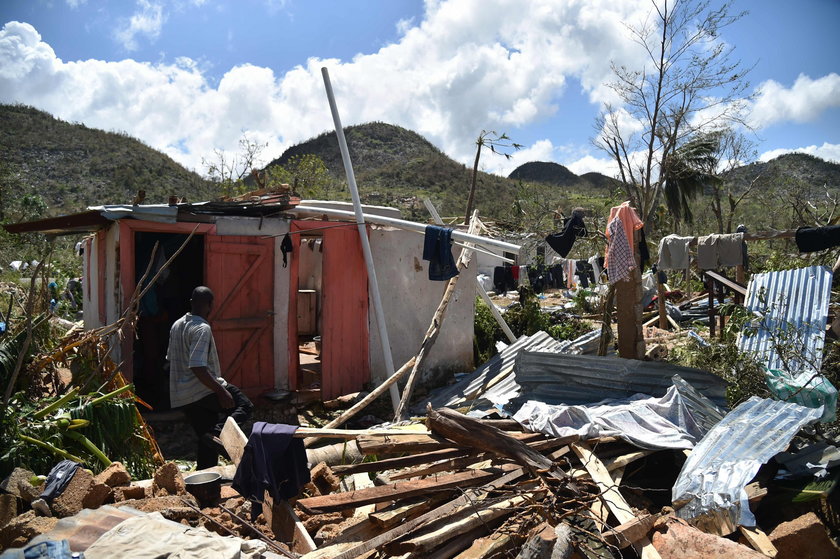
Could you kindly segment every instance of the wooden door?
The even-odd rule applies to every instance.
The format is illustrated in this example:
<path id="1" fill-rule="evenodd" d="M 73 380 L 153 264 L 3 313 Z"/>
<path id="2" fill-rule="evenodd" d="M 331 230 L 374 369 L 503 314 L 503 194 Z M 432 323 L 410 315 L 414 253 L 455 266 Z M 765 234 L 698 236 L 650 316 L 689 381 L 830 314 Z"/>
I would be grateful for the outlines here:
<path id="1" fill-rule="evenodd" d="M 273 300 L 274 282 L 273 267 L 273 250 L 274 240 L 248 236 L 225 236 L 207 235 L 205 250 L 205 284 L 213 290 L 215 297 L 210 319 L 224 377 L 252 397 L 274 387 Z"/>
<path id="2" fill-rule="evenodd" d="M 368 316 L 368 280 L 358 229 L 354 227 L 324 229 L 323 236 L 322 351 L 322 398 L 326 400 L 361 390 L 370 379 Z"/>

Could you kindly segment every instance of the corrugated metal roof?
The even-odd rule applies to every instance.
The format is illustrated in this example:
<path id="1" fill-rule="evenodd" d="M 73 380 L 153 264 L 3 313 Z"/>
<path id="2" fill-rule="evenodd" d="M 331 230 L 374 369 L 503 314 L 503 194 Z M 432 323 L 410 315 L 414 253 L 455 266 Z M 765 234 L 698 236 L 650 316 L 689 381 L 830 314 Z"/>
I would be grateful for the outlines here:
<path id="1" fill-rule="evenodd" d="M 826 266 L 812 266 L 807 268 L 770 272 L 753 275 L 749 284 L 745 306 L 756 315 L 754 332 L 743 332 L 739 340 L 739 347 L 742 351 L 755 353 L 760 362 L 771 369 L 782 369 L 794 374 L 807 369 L 821 370 L 825 330 L 831 293 L 832 273 Z M 784 358 L 775 350 L 778 342 L 790 347 L 801 357 L 790 359 L 786 368 Z"/>
<path id="2" fill-rule="evenodd" d="M 498 382 L 511 376 L 514 366 L 516 355 L 526 349 L 550 352 L 557 352 L 562 351 L 572 345 L 570 341 L 559 342 L 545 332 L 541 331 L 531 336 L 522 336 L 473 372 L 454 384 L 436 391 L 420 405 L 413 409 L 418 413 L 423 413 L 427 402 L 431 403 L 434 408 L 459 406 L 480 396 L 491 387 L 494 380 Z"/>
<path id="3" fill-rule="evenodd" d="M 725 405 L 725 391 L 726 383 L 722 378 L 704 371 L 661 362 L 581 355 L 555 354 L 536 351 L 522 351 L 517 356 L 515 370 L 516 381 L 521 388 L 518 396 L 512 399 L 507 407 L 517 409 L 528 400 L 538 400 L 545 403 L 574 405 L 595 403 L 605 399 L 625 398 L 640 393 L 655 396 L 663 396 L 672 384 L 672 376 L 678 375 L 697 390 L 718 405 Z"/>
<path id="4" fill-rule="evenodd" d="M 786 448 L 791 440 L 802 427 L 819 419 L 823 409 L 813 409 L 786 402 L 759 398 L 754 396 L 734 409 L 704 437 L 688 457 L 672 490 L 672 499 L 675 504 L 687 503 L 677 510 L 677 515 L 687 519 L 709 514 L 746 526 L 755 526 L 755 519 L 749 509 L 747 496 L 744 487 L 754 477 L 761 465 Z"/>

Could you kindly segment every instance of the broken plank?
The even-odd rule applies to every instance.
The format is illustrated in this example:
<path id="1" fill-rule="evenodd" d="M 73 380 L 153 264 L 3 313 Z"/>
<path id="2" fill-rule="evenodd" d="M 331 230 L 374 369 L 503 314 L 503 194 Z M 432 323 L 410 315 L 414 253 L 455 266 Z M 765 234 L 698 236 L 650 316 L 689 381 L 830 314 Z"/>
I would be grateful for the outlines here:
<path id="1" fill-rule="evenodd" d="M 778 551 L 769 538 L 759 527 L 752 527 L 738 526 L 740 532 L 755 550 L 768 557 L 776 557 Z"/>
<path id="2" fill-rule="evenodd" d="M 442 526 L 424 534 L 417 535 L 403 542 L 399 542 L 393 547 L 398 552 L 411 551 L 415 553 L 428 552 L 457 536 L 490 522 L 515 512 L 516 508 L 530 500 L 538 499 L 545 494 L 545 490 L 532 492 L 528 495 L 520 495 L 475 509 L 466 511 L 465 515 L 458 519 L 450 520 Z"/>
<path id="3" fill-rule="evenodd" d="M 656 451 L 650 450 L 645 450 L 626 454 L 612 459 L 606 459 L 601 461 L 609 472 L 623 468 L 635 461 L 651 454 Z M 589 476 L 589 472 L 584 469 L 576 469 L 571 472 L 572 477 L 576 478 Z M 617 481 L 614 485 L 618 485 Z"/>
<path id="4" fill-rule="evenodd" d="M 298 553 L 306 553 L 314 551 L 317 547 L 303 524 L 287 501 L 283 500 L 275 502 L 269 493 L 265 490 L 263 501 L 263 514 L 267 523 L 278 540 L 291 542 L 291 549 Z"/>
<path id="5" fill-rule="evenodd" d="M 432 507 L 439 503 L 442 499 L 434 497 L 430 499 L 424 496 L 418 501 L 394 507 L 386 510 L 375 512 L 370 515 L 370 519 L 376 526 L 382 530 L 386 530 L 391 528 L 408 519 L 416 518 L 419 515 L 429 511 Z"/>
<path id="6" fill-rule="evenodd" d="M 295 431 L 293 436 L 297 438 L 317 437 L 320 438 L 334 438 L 353 439 L 362 436 L 395 437 L 404 437 L 430 435 L 430 431 L 420 430 L 386 429 L 374 430 L 356 430 L 342 429 L 322 428 L 300 427 Z"/>
<path id="7" fill-rule="evenodd" d="M 618 521 L 623 524 L 632 520 L 635 516 L 629 505 L 618 490 L 617 486 L 606 467 L 585 443 L 580 442 L 571 444 L 572 449 L 578 456 L 594 482 L 598 485 L 602 492 L 601 498 Z M 641 550 L 641 559 L 660 559 L 660 555 L 646 536 L 637 543 L 637 551 Z"/>
<path id="8" fill-rule="evenodd" d="M 496 489 L 516 480 L 524 475 L 524 469 L 518 468 L 478 488 L 468 489 L 464 494 L 449 502 L 426 513 L 415 519 L 407 521 L 384 533 L 380 534 L 353 548 L 336 555 L 333 559 L 354 559 L 389 542 L 393 541 L 432 521 L 442 518 L 469 504 L 478 497 L 493 489 Z"/>
<path id="9" fill-rule="evenodd" d="M 487 454 L 484 453 L 476 455 L 468 456 L 454 459 L 444 460 L 430 465 L 414 468 L 412 468 L 397 472 L 389 476 L 389 480 L 399 480 L 431 475 L 437 473 L 464 469 L 487 458 Z"/>
<path id="10" fill-rule="evenodd" d="M 434 410 L 429 403 L 427 410 L 427 424 L 431 430 L 468 448 L 473 448 L 508 457 L 527 467 L 533 475 L 541 476 L 546 474 L 563 481 L 569 481 L 569 476 L 564 472 L 552 461 L 519 440 L 498 429 L 446 408 Z M 568 488 L 574 492 L 578 489 L 570 483 Z"/>
<path id="11" fill-rule="evenodd" d="M 602 535 L 607 543 L 622 549 L 632 544 L 636 543 L 644 537 L 648 536 L 658 516 L 646 514 L 641 516 L 635 517 L 629 521 L 609 530 L 605 531 Z"/>
<path id="12" fill-rule="evenodd" d="M 501 472 L 493 471 L 471 470 L 471 471 L 448 475 L 436 476 L 427 479 L 403 481 L 396 483 L 349 492 L 332 494 L 306 498 L 297 501 L 297 505 L 309 514 L 316 514 L 330 512 L 335 512 L 364 505 L 388 501 L 395 501 L 435 491 L 475 485 L 486 482 L 500 476 Z"/>
<path id="13" fill-rule="evenodd" d="M 219 436 L 220 441 L 224 447 L 234 465 L 238 465 L 243 455 L 248 439 L 232 417 L 228 417 Z"/>
<path id="14" fill-rule="evenodd" d="M 452 449 L 454 445 L 451 441 L 434 434 L 430 435 L 419 434 L 405 435 L 398 438 L 393 438 L 389 436 L 377 436 L 369 432 L 356 438 L 359 447 L 363 454 L 393 454 L 427 452 L 444 449 Z M 511 438 L 525 442 L 545 440 L 545 436 L 541 433 L 527 433 L 515 432 L 508 434 Z"/>
<path id="15" fill-rule="evenodd" d="M 397 469 L 435 462 L 441 460 L 465 457 L 471 453 L 467 450 L 459 449 L 445 449 L 406 456 L 356 464 L 332 466 L 333 472 L 337 474 L 350 474 L 376 472 Z"/>

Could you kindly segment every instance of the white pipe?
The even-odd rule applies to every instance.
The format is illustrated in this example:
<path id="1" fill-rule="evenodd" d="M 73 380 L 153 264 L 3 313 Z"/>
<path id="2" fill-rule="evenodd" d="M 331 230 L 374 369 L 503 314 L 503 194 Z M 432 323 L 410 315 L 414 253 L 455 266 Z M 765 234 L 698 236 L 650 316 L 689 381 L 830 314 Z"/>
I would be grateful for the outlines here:
<path id="1" fill-rule="evenodd" d="M 474 243 L 484 247 L 501 249 L 508 252 L 519 254 L 521 249 L 521 245 L 516 245 L 492 238 L 469 234 L 456 230 L 452 230 L 452 240 Z M 370 214 L 365 214 L 367 221 L 375 224 L 391 226 L 420 233 L 425 233 L 426 225 L 405 220 Z M 324 215 L 329 217 L 348 218 L 354 217 L 354 212 L 343 210 L 313 206 L 299 206 L 283 211 L 291 213 L 308 213 L 316 215 Z"/>
<path id="2" fill-rule="evenodd" d="M 497 308 L 490 298 L 480 281 L 476 277 L 476 290 L 489 308 L 492 314 L 508 339 L 512 343 L 516 342 L 517 339 Z"/>
<path id="3" fill-rule="evenodd" d="M 383 309 L 368 236 L 365 224 L 365 217 L 362 211 L 358 190 L 346 140 L 331 85 L 327 68 L 322 66 L 322 74 L 343 161 L 353 202 L 355 217 L 358 228 L 366 264 L 377 324 L 387 373 L 386 378 L 390 378 L 395 371 Z M 390 394 L 395 414 L 400 404 L 400 395 L 395 382 L 390 387 Z"/>

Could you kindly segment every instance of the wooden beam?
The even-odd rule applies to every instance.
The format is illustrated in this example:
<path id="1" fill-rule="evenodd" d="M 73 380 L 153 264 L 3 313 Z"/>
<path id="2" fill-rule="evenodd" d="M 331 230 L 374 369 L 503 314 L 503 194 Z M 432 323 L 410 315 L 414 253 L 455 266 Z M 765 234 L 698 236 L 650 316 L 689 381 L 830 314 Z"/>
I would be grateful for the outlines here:
<path id="1" fill-rule="evenodd" d="M 246 436 L 232 417 L 228 417 L 219 436 L 220 441 L 225 449 L 234 465 L 238 465 L 244 453 L 244 449 L 248 441 Z"/>
<path id="2" fill-rule="evenodd" d="M 740 532 L 755 550 L 768 557 L 776 557 L 778 551 L 766 534 L 759 527 L 752 527 L 738 526 Z"/>
<path id="3" fill-rule="evenodd" d="M 436 508 L 415 519 L 404 523 L 384 533 L 380 534 L 353 548 L 336 555 L 331 559 L 354 559 L 387 543 L 395 540 L 413 531 L 429 522 L 443 518 L 450 514 L 467 505 L 490 490 L 499 488 L 508 483 L 515 481 L 524 475 L 524 469 L 519 468 L 478 488 L 469 489 L 462 495 L 446 504 Z"/>
<path id="4" fill-rule="evenodd" d="M 468 487 L 485 483 L 500 476 L 501 472 L 495 471 L 471 470 L 471 471 L 419 480 L 412 480 L 359 490 L 351 492 L 332 494 L 306 498 L 298 500 L 296 504 L 308 513 L 314 514 L 334 512 L 369 504 L 390 501 L 395 501 L 432 492 L 461 487 Z"/>
<path id="5" fill-rule="evenodd" d="M 332 466 L 333 472 L 337 474 L 348 474 L 378 472 L 398 469 L 430 463 L 438 461 L 464 457 L 470 455 L 470 451 L 462 449 L 444 449 L 401 457 L 384 459 L 371 462 L 363 462 L 358 464 L 340 465 Z"/>
<path id="6" fill-rule="evenodd" d="M 606 504 L 610 511 L 622 525 L 634 519 L 635 515 L 629 505 L 618 490 L 617 486 L 604 465 L 600 460 L 585 443 L 578 442 L 571 445 L 572 449 L 576 453 L 594 481 L 602 491 L 601 498 Z M 646 537 L 639 540 L 637 551 L 641 551 L 641 559 L 660 559 L 660 555 Z"/>
<path id="7" fill-rule="evenodd" d="M 731 280 L 720 274 L 711 270 L 705 270 L 704 273 L 711 278 L 716 281 L 728 287 L 735 292 L 745 297 L 747 289 L 746 286 L 740 284 L 732 280 Z"/>
<path id="8" fill-rule="evenodd" d="M 644 514 L 644 515 L 636 517 L 612 529 L 605 531 L 602 535 L 608 544 L 613 545 L 622 549 L 636 543 L 649 534 L 659 515 Z"/>
<path id="9" fill-rule="evenodd" d="M 266 490 L 263 499 L 263 514 L 268 525 L 278 540 L 290 542 L 292 551 L 303 554 L 314 551 L 317 547 L 303 524 L 287 501 L 283 500 L 275 502 Z"/>

